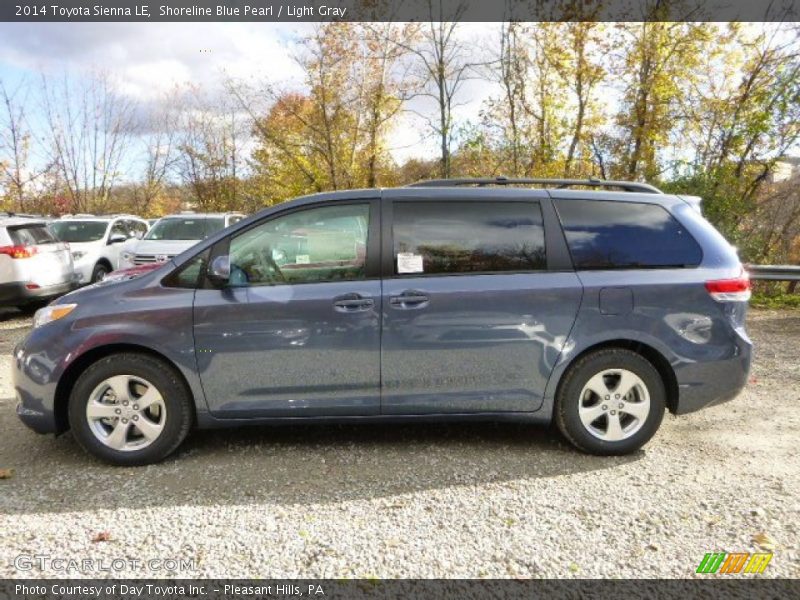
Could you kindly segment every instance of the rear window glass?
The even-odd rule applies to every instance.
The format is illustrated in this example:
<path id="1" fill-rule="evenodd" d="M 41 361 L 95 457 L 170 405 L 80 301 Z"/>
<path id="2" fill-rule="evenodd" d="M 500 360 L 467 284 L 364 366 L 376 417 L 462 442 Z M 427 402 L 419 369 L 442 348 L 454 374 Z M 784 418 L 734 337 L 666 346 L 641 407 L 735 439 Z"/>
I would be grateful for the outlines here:
<path id="1" fill-rule="evenodd" d="M 104 237 L 108 226 L 108 222 L 98 221 L 74 221 L 62 220 L 50 223 L 50 228 L 57 238 L 62 241 L 70 243 L 75 243 L 90 242 L 100 240 Z"/>
<path id="2" fill-rule="evenodd" d="M 702 260 L 701 248 L 685 228 L 661 206 L 650 204 L 588 200 L 557 200 L 556 205 L 565 233 L 575 269 L 663 268 L 697 266 Z"/>
<path id="3" fill-rule="evenodd" d="M 547 269 L 541 208 L 537 202 L 397 202 L 394 206 L 393 230 L 396 274 L 440 274 L 478 272 L 503 272 Z"/>
<path id="4" fill-rule="evenodd" d="M 45 225 L 41 224 L 29 225 L 15 227 L 8 230 L 11 239 L 14 245 L 20 245 L 22 246 L 48 244 L 57 242 L 56 238 L 48 230 Z"/>
<path id="5" fill-rule="evenodd" d="M 150 229 L 145 238 L 149 240 L 201 240 L 219 231 L 224 228 L 224 218 L 202 218 L 190 217 L 182 218 L 174 217 L 161 219 Z"/>

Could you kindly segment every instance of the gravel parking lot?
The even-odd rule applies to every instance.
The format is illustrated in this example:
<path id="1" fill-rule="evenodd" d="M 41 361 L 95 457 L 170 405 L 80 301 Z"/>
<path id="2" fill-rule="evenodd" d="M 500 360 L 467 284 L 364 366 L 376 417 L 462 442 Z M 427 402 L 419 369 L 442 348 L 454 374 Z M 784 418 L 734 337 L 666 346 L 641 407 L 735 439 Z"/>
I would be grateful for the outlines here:
<path id="1" fill-rule="evenodd" d="M 69 434 L 57 438 L 32 434 L 16 419 L 9 377 L 9 351 L 30 325 L 30 319 L 14 311 L 0 311 L 0 469 L 15 469 L 11 478 L 0 480 L 0 577 L 93 576 L 168 577 L 176 574 L 154 565 L 133 567 L 128 559 L 191 559 L 196 570 L 176 573 L 188 577 L 690 577 L 706 551 L 775 552 L 764 576 L 800 578 L 800 451 L 800 312 L 751 311 L 748 328 L 757 346 L 750 386 L 735 401 L 686 417 L 666 417 L 660 433 L 644 450 L 630 457 L 600 458 L 578 454 L 553 430 L 512 424 L 281 427 L 193 433 L 179 453 L 162 464 L 143 468 L 110 468 L 83 454 Z M 51 567 L 18 570 L 13 563 L 20 554 L 105 562 L 64 572 Z M 115 559 L 122 571 L 95 571 Z"/>

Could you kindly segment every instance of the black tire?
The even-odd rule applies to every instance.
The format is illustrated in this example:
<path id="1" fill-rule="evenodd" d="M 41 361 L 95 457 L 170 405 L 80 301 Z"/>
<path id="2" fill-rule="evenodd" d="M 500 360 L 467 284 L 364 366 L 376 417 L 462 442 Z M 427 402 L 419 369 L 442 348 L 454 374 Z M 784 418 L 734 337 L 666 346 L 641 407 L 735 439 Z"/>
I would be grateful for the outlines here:
<path id="1" fill-rule="evenodd" d="M 111 271 L 109 267 L 103 263 L 99 263 L 94 267 L 91 278 L 91 283 L 95 283 L 103 279 Z"/>
<path id="2" fill-rule="evenodd" d="M 139 466 L 159 462 L 176 450 L 186 437 L 193 422 L 194 413 L 191 393 L 175 369 L 160 359 L 143 354 L 121 353 L 108 356 L 91 365 L 80 375 L 71 392 L 68 409 L 70 426 L 77 441 L 87 452 L 111 464 L 123 466 Z M 100 441 L 93 432 L 86 414 L 86 408 L 93 390 L 105 380 L 116 375 L 129 375 L 141 378 L 151 383 L 159 392 L 166 408 L 165 421 L 161 433 L 147 446 L 140 449 L 124 451 L 112 448 Z"/>
<path id="3" fill-rule="evenodd" d="M 620 348 L 608 348 L 591 353 L 581 358 L 569 369 L 562 380 L 556 396 L 555 413 L 556 424 L 566 439 L 579 449 L 590 454 L 603 455 L 622 455 L 631 453 L 641 448 L 654 436 L 662 421 L 666 406 L 666 393 L 664 383 L 659 373 L 651 363 L 641 355 L 629 350 Z M 581 393 L 591 378 L 607 369 L 624 369 L 630 371 L 641 379 L 647 389 L 650 401 L 650 409 L 643 423 L 635 433 L 624 439 L 613 441 L 604 440 L 592 434 L 579 417 L 579 406 L 582 402 Z"/>
<path id="4" fill-rule="evenodd" d="M 32 315 L 39 309 L 45 307 L 49 303 L 49 299 L 45 300 L 31 301 L 25 304 L 17 305 L 16 308 L 27 315 Z"/>

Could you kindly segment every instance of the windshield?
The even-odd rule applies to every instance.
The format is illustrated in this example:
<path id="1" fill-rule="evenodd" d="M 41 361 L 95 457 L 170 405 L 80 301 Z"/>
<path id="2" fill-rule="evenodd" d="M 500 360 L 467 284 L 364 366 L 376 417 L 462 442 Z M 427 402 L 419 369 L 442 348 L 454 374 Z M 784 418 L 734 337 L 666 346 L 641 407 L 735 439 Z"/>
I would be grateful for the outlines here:
<path id="1" fill-rule="evenodd" d="M 64 242 L 73 243 L 90 242 L 99 240 L 104 237 L 108 224 L 107 222 L 97 221 L 75 221 L 61 220 L 49 224 L 49 226 L 58 239 Z"/>
<path id="2" fill-rule="evenodd" d="M 172 218 L 164 218 L 157 222 L 149 231 L 144 239 L 151 240 L 201 240 L 218 231 L 224 228 L 224 220 L 222 217 L 216 218 L 170 217 Z"/>

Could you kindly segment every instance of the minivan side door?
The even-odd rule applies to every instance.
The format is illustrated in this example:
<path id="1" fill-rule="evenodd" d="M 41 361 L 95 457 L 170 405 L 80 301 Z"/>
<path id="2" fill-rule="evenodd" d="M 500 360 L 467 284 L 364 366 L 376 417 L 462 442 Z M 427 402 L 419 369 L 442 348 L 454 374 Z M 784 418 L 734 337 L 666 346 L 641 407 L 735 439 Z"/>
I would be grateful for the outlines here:
<path id="1" fill-rule="evenodd" d="M 379 256 L 380 203 L 372 199 L 354 199 L 297 207 L 267 218 L 215 245 L 208 260 L 221 255 L 230 256 L 230 280 L 220 287 L 208 282 L 196 291 L 194 307 L 194 331 L 197 366 L 211 414 L 224 418 L 319 416 L 360 416 L 380 413 L 380 329 L 381 291 Z"/>
<path id="2" fill-rule="evenodd" d="M 383 414 L 417 414 L 534 411 L 541 406 L 547 381 L 575 320 L 582 293 L 580 282 L 570 266 L 563 238 L 547 193 L 539 190 L 492 190 L 490 196 L 478 189 L 437 189 L 435 195 L 425 188 L 385 191 L 383 241 L 384 265 L 382 355 Z"/>

